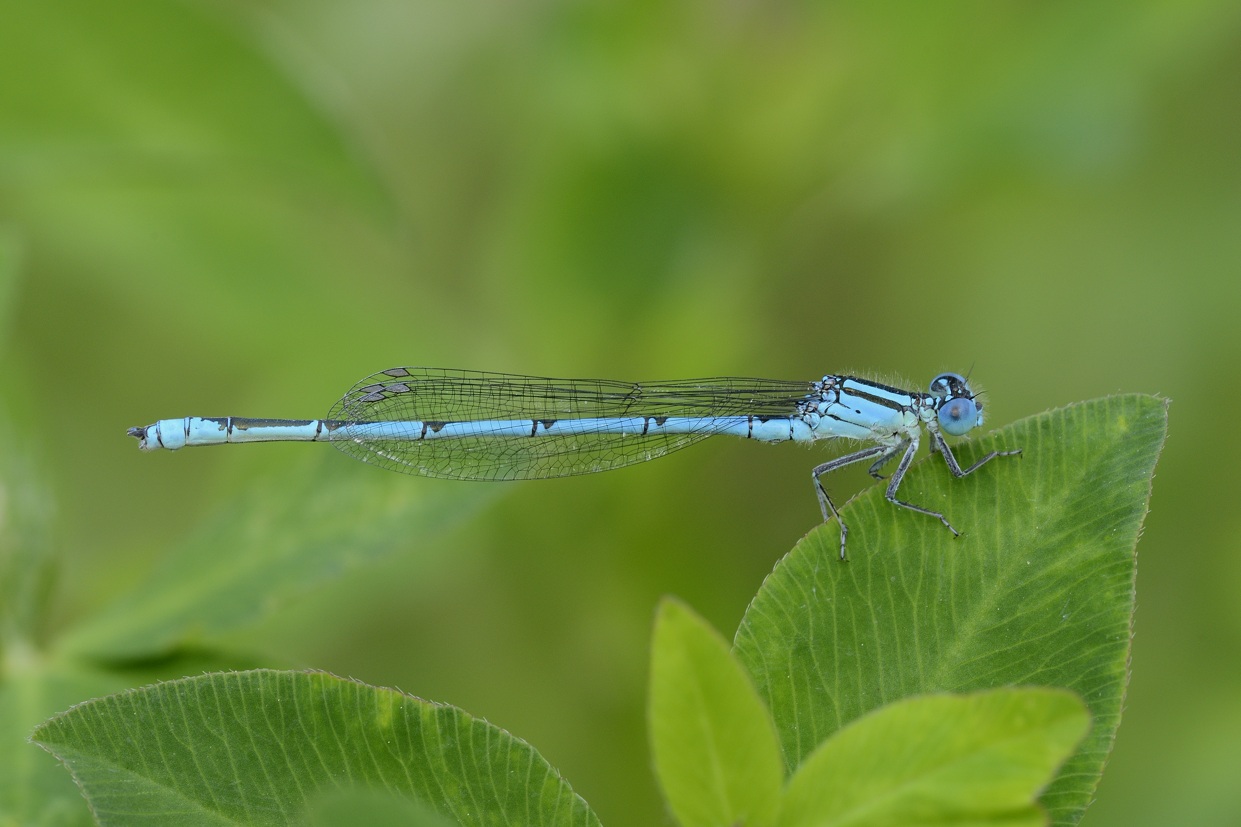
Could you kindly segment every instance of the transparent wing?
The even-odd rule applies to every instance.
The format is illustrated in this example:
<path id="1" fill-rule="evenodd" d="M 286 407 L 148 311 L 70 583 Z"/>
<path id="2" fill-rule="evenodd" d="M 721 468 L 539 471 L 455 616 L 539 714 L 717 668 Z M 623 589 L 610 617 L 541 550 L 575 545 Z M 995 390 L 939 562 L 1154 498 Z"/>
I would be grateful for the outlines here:
<path id="1" fill-rule="evenodd" d="M 328 417 L 335 426 L 330 439 L 343 452 L 365 462 L 399 472 L 457 479 L 502 480 L 558 477 L 604 471 L 659 457 L 719 432 L 718 416 L 789 416 L 813 389 L 813 382 L 738 378 L 717 378 L 641 383 L 580 379 L 559 379 L 458 370 L 406 367 L 379 372 L 358 383 L 333 407 Z M 445 423 L 452 422 L 618 418 L 625 417 L 690 417 L 700 419 L 687 433 L 627 434 L 593 432 L 534 436 L 481 436 L 420 440 L 375 438 L 373 429 L 357 428 L 362 423 L 401 421 Z"/>

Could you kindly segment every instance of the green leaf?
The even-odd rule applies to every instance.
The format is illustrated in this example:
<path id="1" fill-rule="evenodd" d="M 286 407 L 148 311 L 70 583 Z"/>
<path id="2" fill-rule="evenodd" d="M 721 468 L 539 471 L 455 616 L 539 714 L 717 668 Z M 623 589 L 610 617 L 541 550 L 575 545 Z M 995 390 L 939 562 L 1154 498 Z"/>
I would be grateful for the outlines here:
<path id="1" fill-rule="evenodd" d="M 726 640 L 685 605 L 665 598 L 657 613 L 652 650 L 649 721 L 655 770 L 669 806 L 681 825 L 689 827 L 742 824 L 752 827 L 774 824 L 784 774 L 776 735 L 768 713 L 748 676 L 730 653 Z"/>
<path id="2" fill-rule="evenodd" d="M 891 506 L 877 487 L 861 496 L 844 511 L 850 526 L 850 563 L 838 563 L 838 528 L 830 524 L 812 532 L 775 568 L 750 606 L 736 636 L 735 649 L 772 711 L 786 762 L 794 768 L 834 732 L 878 706 L 913 695 L 1027 684 L 1069 687 L 1087 702 L 1095 726 L 1042 799 L 1057 824 L 1075 824 L 1090 800 L 1118 726 L 1127 677 L 1136 566 L 1135 547 L 1149 499 L 1153 469 L 1166 434 L 1166 400 L 1128 394 L 1086 402 L 1033 417 L 956 448 L 963 464 L 994 448 L 1023 448 L 1023 457 L 1000 458 L 963 480 L 953 480 L 937 456 L 914 467 L 901 490 L 902 499 L 944 511 L 964 535 L 957 539 L 932 519 Z"/>
<path id="3" fill-rule="evenodd" d="M 476 508 L 491 493 L 477 486 L 471 489 L 407 485 L 409 481 L 344 459 L 328 449 L 299 468 L 254 484 L 222 506 L 204 526 L 170 554 L 143 584 L 67 634 L 62 651 L 98 658 L 125 659 L 163 655 L 181 646 L 196 645 L 253 624 L 313 587 L 385 555 L 420 546 Z"/>
<path id="4" fill-rule="evenodd" d="M 1089 729 L 1089 717 L 1079 698 L 1063 690 L 1026 688 L 993 690 L 962 696 L 922 696 L 895 702 L 867 714 L 842 729 L 807 757 L 790 782 L 782 804 L 780 827 L 859 827 L 935 825 L 995 825 L 1045 825 L 1046 817 L 1033 800 Z"/>
<path id="5" fill-rule="evenodd" d="M 322 794 L 341 789 L 382 789 L 399 793 L 462 825 L 598 825 L 597 817 L 532 747 L 502 730 L 452 707 L 321 673 L 261 671 L 220 673 L 173 681 L 84 703 L 37 727 L 32 739 L 58 757 L 70 770 L 102 824 L 277 825 L 302 823 L 308 804 L 319 804 Z"/>

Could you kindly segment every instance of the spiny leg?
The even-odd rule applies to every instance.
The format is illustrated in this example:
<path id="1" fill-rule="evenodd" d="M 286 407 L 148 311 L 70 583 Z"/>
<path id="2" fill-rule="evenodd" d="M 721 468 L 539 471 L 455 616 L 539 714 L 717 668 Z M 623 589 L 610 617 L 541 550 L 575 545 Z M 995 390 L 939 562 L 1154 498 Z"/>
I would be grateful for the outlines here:
<path id="1" fill-rule="evenodd" d="M 822 475 L 846 466 L 878 456 L 879 457 L 872 466 L 872 471 L 885 463 L 900 450 L 908 444 L 908 440 L 896 446 L 875 446 L 827 462 L 815 467 L 811 473 L 825 522 L 829 521 L 834 515 L 840 527 L 840 558 L 842 562 L 847 560 L 845 548 L 846 548 L 847 527 L 826 491 L 820 479 Z"/>
<path id="2" fill-rule="evenodd" d="M 959 532 L 954 528 L 942 513 L 903 501 L 896 497 L 896 493 L 902 481 L 912 462 L 918 448 L 918 441 L 909 439 L 896 449 L 904 448 L 905 452 L 892 476 L 885 493 L 885 498 L 890 502 L 898 506 L 939 519 L 955 536 L 959 536 Z M 946 451 L 947 447 L 941 438 L 938 446 L 941 451 Z"/>

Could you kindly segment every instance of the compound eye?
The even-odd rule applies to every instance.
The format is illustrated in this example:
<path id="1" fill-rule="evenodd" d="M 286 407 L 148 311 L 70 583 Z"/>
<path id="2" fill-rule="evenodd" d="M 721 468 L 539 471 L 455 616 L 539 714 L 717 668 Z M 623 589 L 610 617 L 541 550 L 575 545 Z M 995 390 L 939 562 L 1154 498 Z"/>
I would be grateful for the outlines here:
<path id="1" fill-rule="evenodd" d="M 967 380 L 958 373 L 942 373 L 933 379 L 929 387 L 931 393 L 938 396 L 957 395 L 969 395 Z"/>
<path id="2" fill-rule="evenodd" d="M 960 436 L 966 433 L 979 424 L 980 410 L 972 399 L 965 397 L 958 397 L 947 402 L 938 410 L 938 419 L 941 429 L 952 436 Z"/>

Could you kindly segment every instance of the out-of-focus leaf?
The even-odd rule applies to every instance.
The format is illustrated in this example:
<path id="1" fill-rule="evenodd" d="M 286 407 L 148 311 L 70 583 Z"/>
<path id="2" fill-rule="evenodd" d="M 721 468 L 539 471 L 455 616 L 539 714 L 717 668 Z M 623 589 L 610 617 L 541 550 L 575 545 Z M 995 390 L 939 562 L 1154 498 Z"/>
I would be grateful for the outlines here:
<path id="1" fill-rule="evenodd" d="M 200 644 L 255 623 L 300 594 L 349 570 L 386 555 L 429 544 L 439 533 L 476 508 L 481 499 L 498 492 L 481 486 L 419 486 L 417 482 L 348 461 L 323 446 L 308 446 L 323 451 L 300 468 L 256 482 L 220 507 L 214 517 L 171 553 L 147 581 L 68 633 L 62 643 L 63 650 L 96 658 L 125 659 L 160 656 L 180 646 Z"/>
<path id="2" fill-rule="evenodd" d="M 19 280 L 22 246 L 16 228 L 0 222 L 0 354 L 7 343 L 7 335 L 11 317 L 13 301 Z"/>

